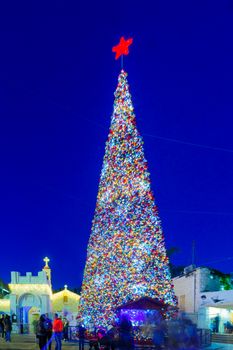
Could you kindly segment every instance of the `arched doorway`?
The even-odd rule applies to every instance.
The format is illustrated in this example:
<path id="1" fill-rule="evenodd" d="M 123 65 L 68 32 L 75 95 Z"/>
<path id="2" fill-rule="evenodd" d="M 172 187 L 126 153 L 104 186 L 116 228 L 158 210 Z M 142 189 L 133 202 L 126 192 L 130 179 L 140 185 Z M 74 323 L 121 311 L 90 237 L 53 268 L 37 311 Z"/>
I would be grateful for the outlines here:
<path id="1" fill-rule="evenodd" d="M 39 317 L 41 310 L 41 300 L 39 296 L 28 293 L 24 293 L 26 294 L 21 295 L 18 302 L 19 314 L 20 332 L 23 333 L 32 333 L 34 330 L 34 321 L 37 321 Z"/>

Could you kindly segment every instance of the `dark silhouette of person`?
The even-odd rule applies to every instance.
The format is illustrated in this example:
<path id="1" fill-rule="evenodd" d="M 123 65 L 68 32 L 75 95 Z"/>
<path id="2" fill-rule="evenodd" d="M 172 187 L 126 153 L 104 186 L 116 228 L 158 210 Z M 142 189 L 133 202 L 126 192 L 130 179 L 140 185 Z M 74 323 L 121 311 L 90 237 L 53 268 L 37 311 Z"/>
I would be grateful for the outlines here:
<path id="1" fill-rule="evenodd" d="M 214 332 L 217 333 L 219 332 L 219 329 L 220 317 L 221 316 L 217 315 L 214 320 Z"/>
<path id="2" fill-rule="evenodd" d="M 4 313 L 0 319 L 0 330 L 2 338 L 6 337 L 5 336 L 4 323 Z"/>
<path id="3" fill-rule="evenodd" d="M 128 319 L 127 315 L 122 315 L 121 320 L 119 326 L 119 349 L 122 350 L 130 350 L 134 349 L 133 330 L 131 321 Z"/>
<path id="4" fill-rule="evenodd" d="M 5 315 L 3 323 L 4 324 L 5 338 L 6 342 L 11 342 L 11 338 L 12 324 L 11 320 L 9 315 Z"/>
<path id="5" fill-rule="evenodd" d="M 64 319 L 63 324 L 63 335 L 64 341 L 68 341 L 69 339 L 68 340 L 69 336 L 68 332 L 69 328 L 69 321 L 66 319 Z"/>
<path id="6" fill-rule="evenodd" d="M 48 314 L 45 314 L 45 319 L 44 324 L 46 331 L 46 337 L 47 349 L 50 350 L 51 350 L 52 342 L 52 332 L 53 334 L 52 330 L 53 326 L 52 321 L 48 316 Z"/>
<path id="7" fill-rule="evenodd" d="M 111 345 L 110 341 L 110 337 L 109 336 L 105 331 L 106 330 L 100 329 L 97 334 L 98 342 L 100 346 L 101 349 L 106 350 L 110 350 L 110 345 Z"/>
<path id="8" fill-rule="evenodd" d="M 80 324 L 78 328 L 79 345 L 79 350 L 84 350 L 85 334 L 86 330 L 84 326 Z"/>
<path id="9" fill-rule="evenodd" d="M 109 327 L 108 326 L 107 335 L 109 342 L 109 346 L 111 350 L 115 350 L 115 335 L 116 331 L 114 326 L 113 325 Z"/>
<path id="10" fill-rule="evenodd" d="M 94 350 L 99 350 L 98 338 L 96 332 L 96 330 L 92 331 L 94 332 L 91 332 L 89 340 L 89 350 L 92 350 L 94 347 Z"/>
<path id="11" fill-rule="evenodd" d="M 46 332 L 45 323 L 46 320 L 45 315 L 42 314 L 40 317 L 37 327 L 37 330 L 36 335 L 39 340 L 39 348 L 44 350 L 47 342 L 47 336 Z"/>
<path id="12" fill-rule="evenodd" d="M 165 343 L 166 327 L 166 325 L 162 317 L 157 317 L 157 320 L 156 325 L 154 331 L 153 338 L 153 342 L 155 346 L 156 350 L 160 350 L 164 347 Z"/>

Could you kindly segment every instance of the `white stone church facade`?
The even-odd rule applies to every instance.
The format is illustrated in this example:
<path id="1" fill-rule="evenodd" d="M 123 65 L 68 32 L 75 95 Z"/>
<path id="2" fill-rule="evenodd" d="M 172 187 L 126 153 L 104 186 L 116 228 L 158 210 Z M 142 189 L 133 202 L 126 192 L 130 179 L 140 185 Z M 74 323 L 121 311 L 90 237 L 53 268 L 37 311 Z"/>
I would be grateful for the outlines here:
<path id="1" fill-rule="evenodd" d="M 33 276 L 31 272 L 27 272 L 26 275 L 22 275 L 18 272 L 11 272 L 11 282 L 9 285 L 10 293 L 7 299 L 0 299 L 0 312 L 10 314 L 13 321 L 13 332 L 33 332 L 34 321 L 37 321 L 41 314 L 48 314 L 51 318 L 53 312 L 56 312 L 62 316 L 68 318 L 70 322 L 75 319 L 77 315 L 80 296 L 68 290 L 66 285 L 63 291 L 53 294 L 51 282 L 51 270 L 48 265 L 49 259 L 45 258 L 45 265 L 41 272 L 40 270 L 37 276 Z"/>

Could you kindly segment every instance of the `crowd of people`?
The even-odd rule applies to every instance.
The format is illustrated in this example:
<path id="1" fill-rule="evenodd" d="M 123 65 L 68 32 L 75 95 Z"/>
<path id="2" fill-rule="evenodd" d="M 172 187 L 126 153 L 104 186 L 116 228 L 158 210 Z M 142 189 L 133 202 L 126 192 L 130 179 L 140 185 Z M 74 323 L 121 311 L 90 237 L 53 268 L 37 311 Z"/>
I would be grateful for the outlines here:
<path id="1" fill-rule="evenodd" d="M 159 322 L 157 322 L 153 332 L 153 336 L 152 340 L 157 350 L 167 349 L 168 350 L 199 350 L 200 348 L 198 334 L 196 325 L 187 317 L 182 312 L 178 317 L 166 321 L 161 318 Z"/>
<path id="2" fill-rule="evenodd" d="M 191 320 L 181 313 L 178 317 L 166 321 L 159 313 L 154 321 L 145 326 L 143 331 L 145 336 L 150 339 L 156 350 L 198 350 L 199 346 L 196 326 L 192 322 Z M 77 334 L 79 341 L 79 350 L 84 350 L 84 344 L 89 343 L 89 350 L 134 350 L 134 339 L 137 338 L 136 330 L 127 316 L 123 314 L 117 323 L 111 325 L 106 328 L 96 328 L 91 331 L 86 329 L 81 323 L 77 329 Z M 69 337 L 68 335 L 69 323 L 66 318 L 62 320 L 56 313 L 52 321 L 47 314 L 42 314 L 39 319 L 35 327 L 36 337 L 38 340 L 40 350 L 51 350 L 53 340 L 55 343 L 55 350 L 62 350 L 62 340 L 68 341 Z M 2 315 L 0 319 L 0 335 L 7 342 L 11 342 L 11 335 L 12 325 L 10 316 L 6 315 Z"/>
<path id="3" fill-rule="evenodd" d="M 5 315 L 3 314 L 0 319 L 0 333 L 2 338 L 5 339 L 6 342 L 10 342 L 11 341 L 11 337 L 12 325 L 11 319 L 9 315 Z"/>
<path id="4" fill-rule="evenodd" d="M 77 334 L 79 342 L 79 350 L 84 350 L 85 343 L 89 343 L 89 350 L 100 350 L 129 350 L 134 349 L 133 330 L 131 321 L 123 315 L 120 323 L 117 327 L 116 325 L 109 326 L 107 330 L 103 328 L 96 329 L 90 333 L 81 323 L 77 328 Z M 68 330 L 69 324 L 66 319 L 62 321 L 56 313 L 53 321 L 47 316 L 49 315 L 41 315 L 36 327 L 36 336 L 39 341 L 39 348 L 43 350 L 51 350 L 53 338 L 55 341 L 55 350 L 62 350 L 62 340 L 67 341 L 68 339 Z"/>
<path id="5" fill-rule="evenodd" d="M 89 350 L 96 350 L 134 350 L 133 329 L 131 321 L 123 315 L 119 324 L 110 326 L 107 329 L 101 328 L 96 329 L 91 332 L 89 331 L 81 324 L 77 327 L 77 335 L 79 342 L 79 350 L 84 350 L 85 343 L 89 344 Z M 62 321 L 56 313 L 53 321 L 46 315 L 41 315 L 36 327 L 36 336 L 39 341 L 39 348 L 43 350 L 51 350 L 53 338 L 55 341 L 55 350 L 62 350 L 62 340 L 67 341 L 68 339 L 68 330 L 69 324 L 66 319 Z"/>
<path id="6" fill-rule="evenodd" d="M 116 323 L 107 327 L 107 329 L 101 328 L 96 329 L 91 332 L 85 334 L 89 341 L 89 350 L 130 350 L 134 350 L 134 344 L 133 329 L 131 321 L 123 314 L 119 323 Z M 80 343 L 79 350 L 84 350 Z M 82 325 L 79 329 L 79 337 L 80 335 L 80 331 Z"/>
<path id="7" fill-rule="evenodd" d="M 62 350 L 62 340 L 68 341 L 68 332 L 69 322 L 65 319 L 61 320 L 57 313 L 54 315 L 54 319 L 52 321 L 47 314 L 42 314 L 37 322 L 36 322 L 34 331 L 39 344 L 39 348 L 43 350 L 52 350 L 52 341 L 55 340 L 55 350 Z M 9 315 L 3 314 L 0 318 L 0 337 L 4 339 L 7 342 L 11 342 L 12 321 Z"/>
<path id="8" fill-rule="evenodd" d="M 61 319 L 56 312 L 54 315 L 54 319 L 53 321 L 49 318 L 47 314 L 42 314 L 36 326 L 36 337 L 38 338 L 39 342 L 39 348 L 43 350 L 51 350 L 52 344 L 53 338 L 55 342 L 55 350 L 61 350 L 62 348 L 62 339 L 68 340 L 68 330 L 67 323 L 65 320 L 64 325 Z"/>
<path id="9" fill-rule="evenodd" d="M 164 320 L 162 316 L 158 315 L 157 316 L 153 323 L 148 324 L 145 331 L 142 326 L 140 330 L 142 332 L 137 340 L 140 344 L 140 337 L 144 338 L 144 342 L 147 338 L 147 344 L 150 343 L 157 350 L 198 350 L 200 349 L 197 329 L 195 325 L 185 314 L 181 313 L 178 317 L 168 320 Z M 87 336 L 89 339 L 89 350 L 134 350 L 134 339 L 137 338 L 135 326 L 134 328 L 131 322 L 126 315 L 123 314 L 118 324 L 110 327 L 106 330 L 100 329 Z M 79 350 L 84 350 L 80 345 Z"/>

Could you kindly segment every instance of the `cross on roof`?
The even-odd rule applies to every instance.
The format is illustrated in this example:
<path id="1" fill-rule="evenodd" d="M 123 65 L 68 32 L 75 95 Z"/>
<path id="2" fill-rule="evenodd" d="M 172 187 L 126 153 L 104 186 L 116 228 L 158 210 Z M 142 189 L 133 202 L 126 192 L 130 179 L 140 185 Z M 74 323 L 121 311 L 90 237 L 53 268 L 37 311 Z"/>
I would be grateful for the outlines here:
<path id="1" fill-rule="evenodd" d="M 69 287 L 65 284 L 64 287 L 66 289 Z"/>
<path id="2" fill-rule="evenodd" d="M 47 257 L 46 256 L 43 260 L 45 263 L 45 267 L 48 267 L 48 262 L 51 260 Z"/>

